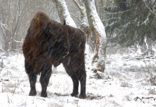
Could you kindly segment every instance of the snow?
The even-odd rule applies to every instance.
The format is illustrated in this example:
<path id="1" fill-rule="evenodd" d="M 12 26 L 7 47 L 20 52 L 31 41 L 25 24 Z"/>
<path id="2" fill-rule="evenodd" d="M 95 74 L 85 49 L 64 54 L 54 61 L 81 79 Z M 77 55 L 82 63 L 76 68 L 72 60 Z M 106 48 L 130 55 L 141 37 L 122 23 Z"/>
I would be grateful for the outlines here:
<path id="1" fill-rule="evenodd" d="M 29 90 L 29 81 L 24 69 L 24 59 L 22 54 L 13 54 L 6 56 L 1 54 L 1 58 L 3 58 L 3 68 L 0 68 L 0 106 L 3 107 L 35 107 L 33 106 L 40 107 L 98 107 L 152 107 L 156 106 L 156 86 L 152 85 L 149 80 L 150 76 L 146 70 L 147 70 L 146 66 L 148 66 L 150 70 L 154 73 L 154 68 L 156 64 L 156 58 L 149 58 L 147 57 L 143 59 L 135 52 L 126 54 L 121 54 L 115 53 L 117 54 L 108 55 L 106 61 L 106 69 L 104 73 L 93 73 L 90 63 L 91 60 L 89 55 L 86 56 L 87 83 L 87 99 L 80 99 L 76 97 L 71 97 L 70 94 L 72 91 L 72 82 L 70 78 L 66 73 L 61 65 L 55 69 L 51 77 L 48 87 L 47 93 L 49 97 L 45 98 L 40 97 L 41 88 L 39 80 L 36 85 L 37 89 L 37 96 L 28 96 Z M 99 75 L 102 79 L 97 79 Z M 88 49 L 85 51 L 88 52 Z M 146 60 L 146 64 L 144 63 Z"/>

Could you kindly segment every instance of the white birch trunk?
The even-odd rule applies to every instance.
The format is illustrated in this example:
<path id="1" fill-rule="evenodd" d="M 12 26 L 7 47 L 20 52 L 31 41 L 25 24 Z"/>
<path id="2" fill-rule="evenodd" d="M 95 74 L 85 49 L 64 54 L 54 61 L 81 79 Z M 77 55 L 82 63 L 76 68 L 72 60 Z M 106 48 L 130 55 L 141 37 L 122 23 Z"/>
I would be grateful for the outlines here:
<path id="1" fill-rule="evenodd" d="M 87 41 L 90 34 L 90 31 L 87 17 L 86 9 L 84 3 L 83 4 L 82 0 L 73 0 L 76 5 L 80 11 L 81 17 L 81 25 L 80 25 L 82 30 L 87 34 Z"/>
<path id="2" fill-rule="evenodd" d="M 80 11 L 81 15 L 81 28 L 83 29 L 89 26 L 88 23 L 87 15 L 86 11 L 85 6 L 81 0 L 73 0 L 76 5 Z"/>
<path id="3" fill-rule="evenodd" d="M 86 47 L 90 47 L 88 46 L 89 44 L 89 39 L 91 32 L 90 28 L 89 27 L 87 16 L 86 9 L 84 3 L 83 4 L 82 0 L 73 0 L 76 5 L 80 11 L 81 17 L 81 26 L 80 24 L 81 30 L 82 30 L 86 33 L 87 41 Z M 88 55 L 89 53 L 86 54 Z M 88 50 L 89 50 L 89 49 L 88 48 Z M 89 55 L 89 56 L 90 56 L 91 55 Z"/>
<path id="4" fill-rule="evenodd" d="M 105 60 L 106 44 L 107 40 L 106 39 L 106 35 L 105 28 L 97 12 L 95 5 L 95 1 L 93 0 L 84 0 L 85 5 L 86 7 L 87 15 L 90 27 L 93 32 L 93 35 L 97 37 L 95 37 L 96 41 L 95 39 L 96 43 L 96 51 L 95 55 L 93 59 L 93 64 L 97 64 L 95 66 L 98 68 L 96 69 L 103 72 L 105 68 Z"/>
<path id="5" fill-rule="evenodd" d="M 64 23 L 65 20 L 66 24 L 70 25 L 74 27 L 77 27 L 74 21 L 71 17 L 68 9 L 66 4 L 65 0 L 54 0 L 55 3 L 58 11 L 58 13 L 61 23 Z"/>

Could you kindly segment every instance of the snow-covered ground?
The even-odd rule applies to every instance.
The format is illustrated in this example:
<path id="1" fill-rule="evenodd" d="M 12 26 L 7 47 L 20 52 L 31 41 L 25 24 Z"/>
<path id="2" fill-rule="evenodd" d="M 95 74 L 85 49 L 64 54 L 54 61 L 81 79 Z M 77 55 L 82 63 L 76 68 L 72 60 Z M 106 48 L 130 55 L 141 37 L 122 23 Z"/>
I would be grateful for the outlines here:
<path id="1" fill-rule="evenodd" d="M 0 68 L 0 107 L 156 107 L 156 86 L 152 85 L 150 81 L 150 75 L 149 70 L 153 76 L 156 69 L 156 58 L 142 58 L 137 56 L 134 52 L 133 54 L 116 54 L 107 56 L 106 65 L 106 69 L 104 73 L 93 73 L 92 68 L 90 64 L 88 64 L 89 60 L 90 59 L 86 58 L 87 83 L 87 99 L 81 99 L 70 96 L 72 89 L 72 82 L 69 76 L 68 76 L 61 65 L 53 73 L 50 80 L 48 88 L 48 97 L 44 98 L 40 97 L 41 88 L 38 80 L 36 85 L 37 89 L 37 96 L 32 97 L 28 96 L 29 90 L 29 83 L 28 78 L 25 72 L 24 65 L 24 59 L 22 54 L 14 54 L 7 56 L 8 57 L 3 56 L 3 60 L 4 61 L 0 60 L 0 66 L 4 68 Z"/>

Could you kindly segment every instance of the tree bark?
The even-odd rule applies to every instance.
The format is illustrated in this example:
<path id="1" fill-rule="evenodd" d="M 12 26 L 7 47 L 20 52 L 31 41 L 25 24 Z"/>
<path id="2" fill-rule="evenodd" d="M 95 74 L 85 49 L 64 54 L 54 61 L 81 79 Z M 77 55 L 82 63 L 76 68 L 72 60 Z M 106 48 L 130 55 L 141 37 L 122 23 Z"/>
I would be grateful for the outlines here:
<path id="1" fill-rule="evenodd" d="M 65 0 L 53 0 L 56 5 L 56 9 L 57 7 L 59 17 L 62 24 L 63 24 L 65 20 L 66 24 L 73 26 L 73 27 L 77 27 L 74 21 L 70 15 L 69 11 L 66 4 Z"/>
<path id="2" fill-rule="evenodd" d="M 95 2 L 94 0 L 84 0 L 85 8 L 86 6 L 87 15 L 90 27 L 93 33 L 93 36 L 95 36 L 95 41 L 96 45 L 95 54 L 93 58 L 92 64 L 95 64 L 96 68 L 95 69 L 99 71 L 104 72 L 105 68 L 105 64 L 106 50 L 106 41 L 107 43 L 106 37 L 105 28 L 98 14 L 96 9 Z"/>
<path id="3" fill-rule="evenodd" d="M 80 11 L 81 17 L 81 25 L 80 26 L 83 31 L 87 34 L 87 42 L 90 35 L 91 30 L 90 30 L 88 22 L 87 15 L 84 3 L 83 4 L 82 0 L 73 0 L 76 5 Z"/>

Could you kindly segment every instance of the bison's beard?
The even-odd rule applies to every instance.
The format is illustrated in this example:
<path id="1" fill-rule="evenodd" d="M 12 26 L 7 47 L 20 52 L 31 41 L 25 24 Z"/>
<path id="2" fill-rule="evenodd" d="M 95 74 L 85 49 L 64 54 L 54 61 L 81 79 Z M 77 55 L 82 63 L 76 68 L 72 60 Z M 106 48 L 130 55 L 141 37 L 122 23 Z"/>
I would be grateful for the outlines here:
<path id="1" fill-rule="evenodd" d="M 56 60 L 53 62 L 54 67 L 55 67 L 59 66 L 61 62 Z"/>

